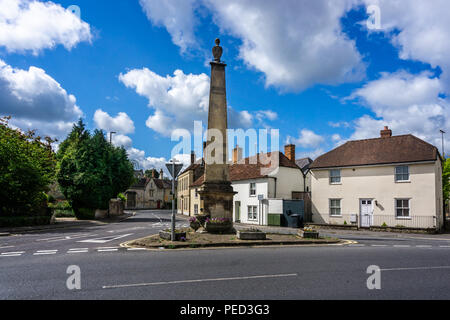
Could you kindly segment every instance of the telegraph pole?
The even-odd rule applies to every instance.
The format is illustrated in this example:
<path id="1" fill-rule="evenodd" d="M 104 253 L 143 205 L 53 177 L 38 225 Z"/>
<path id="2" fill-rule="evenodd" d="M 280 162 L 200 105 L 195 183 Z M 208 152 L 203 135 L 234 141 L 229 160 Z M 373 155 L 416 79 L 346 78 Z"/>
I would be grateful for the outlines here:
<path id="1" fill-rule="evenodd" d="M 442 150 L 444 161 L 445 159 L 445 144 L 444 135 L 446 132 L 442 130 L 440 130 L 440 131 L 442 135 Z"/>

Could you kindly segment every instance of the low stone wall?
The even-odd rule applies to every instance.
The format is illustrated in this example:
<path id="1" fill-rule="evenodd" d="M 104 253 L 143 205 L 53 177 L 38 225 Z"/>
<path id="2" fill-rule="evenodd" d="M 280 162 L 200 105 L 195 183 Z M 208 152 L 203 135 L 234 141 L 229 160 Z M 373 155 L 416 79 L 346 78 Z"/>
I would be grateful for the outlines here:
<path id="1" fill-rule="evenodd" d="M 109 205 L 109 216 L 111 217 L 120 216 L 124 214 L 124 204 L 122 200 L 120 199 L 111 199 Z"/>

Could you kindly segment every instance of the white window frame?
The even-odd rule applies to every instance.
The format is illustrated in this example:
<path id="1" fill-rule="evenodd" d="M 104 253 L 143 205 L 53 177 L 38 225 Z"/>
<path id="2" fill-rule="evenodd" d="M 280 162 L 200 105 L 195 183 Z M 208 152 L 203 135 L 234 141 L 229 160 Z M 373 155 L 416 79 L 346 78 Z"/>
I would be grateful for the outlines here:
<path id="1" fill-rule="evenodd" d="M 403 166 L 396 166 L 395 169 L 395 182 L 400 183 L 405 183 L 410 182 L 410 173 L 409 166 L 405 165 Z M 407 173 L 401 172 L 403 173 L 398 173 L 397 170 L 401 168 L 406 168 Z M 405 177 L 403 176 L 407 175 L 407 179 L 399 179 L 398 177 L 400 176 Z"/>
<path id="2" fill-rule="evenodd" d="M 332 198 L 330 198 L 329 201 L 329 206 L 330 216 L 333 217 L 342 217 L 342 199 Z M 339 201 L 339 206 L 334 206 L 332 205 L 333 201 Z M 333 213 L 333 208 L 334 210 L 339 209 L 339 214 L 337 213 Z"/>
<path id="3" fill-rule="evenodd" d="M 342 184 L 342 180 L 341 169 L 333 169 L 329 170 L 329 180 L 331 185 L 338 185 Z M 333 175 L 334 172 L 338 172 L 340 174 L 338 175 Z M 339 179 L 339 181 L 333 181 L 333 179 Z"/>
<path id="4" fill-rule="evenodd" d="M 409 198 L 396 198 L 394 202 L 394 210 L 396 219 L 401 220 L 408 220 L 412 219 L 411 214 L 411 199 Z M 398 211 L 396 210 L 408 210 L 408 216 L 403 216 L 405 215 L 400 216 L 398 215 Z M 408 205 L 408 207 L 398 207 L 398 201 L 407 201 Z"/>
<path id="5" fill-rule="evenodd" d="M 252 197 L 256 197 L 257 191 L 257 184 L 255 183 L 250 183 L 249 188 L 249 196 Z M 254 190 L 252 187 L 254 184 Z M 252 191 L 254 191 L 254 194 L 252 194 Z"/>
<path id="6" fill-rule="evenodd" d="M 257 221 L 258 219 L 258 206 L 254 206 L 251 205 L 247 206 L 247 216 L 249 221 Z"/>
<path id="7" fill-rule="evenodd" d="M 194 204 L 194 214 L 197 215 L 198 215 L 199 211 L 199 207 L 198 204 Z"/>

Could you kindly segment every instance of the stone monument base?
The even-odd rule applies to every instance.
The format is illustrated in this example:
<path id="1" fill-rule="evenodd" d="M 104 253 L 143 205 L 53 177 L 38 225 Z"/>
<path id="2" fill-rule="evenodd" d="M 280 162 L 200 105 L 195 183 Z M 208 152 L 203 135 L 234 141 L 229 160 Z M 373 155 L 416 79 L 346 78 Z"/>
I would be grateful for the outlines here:
<path id="1" fill-rule="evenodd" d="M 200 194 L 203 204 L 204 214 L 209 216 L 211 218 L 228 218 L 232 223 L 233 219 L 233 196 L 238 192 L 234 192 L 230 182 L 222 181 L 218 182 L 205 182 L 202 186 L 198 193 Z"/>

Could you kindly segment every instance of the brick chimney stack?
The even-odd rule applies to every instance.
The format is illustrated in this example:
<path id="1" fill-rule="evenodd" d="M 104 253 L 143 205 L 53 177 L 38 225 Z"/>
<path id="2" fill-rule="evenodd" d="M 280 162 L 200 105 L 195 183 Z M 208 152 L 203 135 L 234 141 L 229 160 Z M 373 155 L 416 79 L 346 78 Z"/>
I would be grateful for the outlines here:
<path id="1" fill-rule="evenodd" d="M 243 156 L 243 149 L 238 146 L 234 149 L 233 150 L 233 156 L 232 160 L 233 164 L 237 164 L 238 163 L 242 160 Z"/>
<path id="2" fill-rule="evenodd" d="M 163 168 L 162 170 L 161 168 L 160 173 L 159 179 L 163 180 L 164 176 Z"/>
<path id="3" fill-rule="evenodd" d="M 285 146 L 285 154 L 286 156 L 291 162 L 295 163 L 296 159 L 296 146 L 292 144 Z"/>
<path id="4" fill-rule="evenodd" d="M 194 151 L 192 151 L 191 154 L 191 165 L 195 163 L 196 159 L 196 155 Z"/>
<path id="5" fill-rule="evenodd" d="M 388 138 L 392 137 L 392 129 L 391 131 L 387 125 L 386 127 L 385 125 L 384 130 L 381 131 L 381 138 Z"/>

